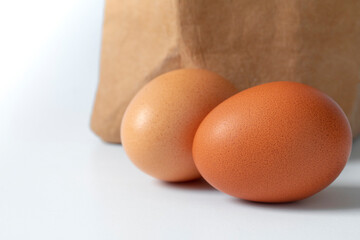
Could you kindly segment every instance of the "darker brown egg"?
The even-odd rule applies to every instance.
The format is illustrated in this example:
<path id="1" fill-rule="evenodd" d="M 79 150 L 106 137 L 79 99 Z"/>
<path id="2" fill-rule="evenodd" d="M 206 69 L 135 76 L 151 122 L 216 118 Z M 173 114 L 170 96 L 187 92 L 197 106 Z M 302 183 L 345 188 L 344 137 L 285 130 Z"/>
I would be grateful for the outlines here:
<path id="1" fill-rule="evenodd" d="M 323 93 L 313 88 L 303 84 L 292 82 L 274 82 L 257 86 L 241 92 L 226 100 L 209 113 L 201 124 L 194 139 L 193 152 L 195 163 L 202 176 L 214 187 L 230 195 L 247 200 L 265 202 L 287 202 L 306 198 L 320 191 L 333 182 L 343 169 L 350 154 L 352 141 L 350 128 L 347 118 L 337 103 Z"/>

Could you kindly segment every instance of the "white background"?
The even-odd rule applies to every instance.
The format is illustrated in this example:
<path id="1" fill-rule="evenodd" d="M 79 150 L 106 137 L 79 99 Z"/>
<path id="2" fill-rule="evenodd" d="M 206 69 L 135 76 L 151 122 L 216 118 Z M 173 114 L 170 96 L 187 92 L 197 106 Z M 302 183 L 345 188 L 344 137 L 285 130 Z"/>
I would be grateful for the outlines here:
<path id="1" fill-rule="evenodd" d="M 0 239 L 34 239 L 38 240 L 81 239 L 234 239 L 360 239 L 360 141 L 355 142 L 351 158 L 342 174 L 329 188 L 306 200 L 290 204 L 256 204 L 235 199 L 213 189 L 204 182 L 180 184 L 166 184 L 153 179 L 140 172 L 130 162 L 120 145 L 106 144 L 98 139 L 89 129 L 89 121 L 98 79 L 102 21 L 103 15 L 103 0 L 72 0 L 52 1 L 48 0 L 12 1 L 0 1 Z"/>

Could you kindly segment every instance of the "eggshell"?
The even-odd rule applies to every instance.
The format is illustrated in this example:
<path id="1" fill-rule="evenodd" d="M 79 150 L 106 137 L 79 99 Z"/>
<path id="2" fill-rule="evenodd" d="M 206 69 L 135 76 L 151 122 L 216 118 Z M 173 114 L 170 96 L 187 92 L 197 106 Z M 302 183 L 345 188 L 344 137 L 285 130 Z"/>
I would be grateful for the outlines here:
<path id="1" fill-rule="evenodd" d="M 298 200 L 311 196 L 328 186 L 339 175 L 346 163 L 351 150 L 351 132 L 349 124 L 345 115 L 339 106 L 325 94 L 313 88 L 303 84 L 292 82 L 274 82 L 257 86 L 241 92 L 226 100 L 209 113 L 199 127 L 194 140 L 193 153 L 195 163 L 202 176 L 212 185 L 219 190 L 236 197 L 252 201 L 267 202 L 286 202 Z"/>
<path id="2" fill-rule="evenodd" d="M 183 69 L 170 72 L 157 77 L 142 88 L 132 100 L 127 108 L 122 121 L 121 132 L 121 137 L 124 149 L 129 157 L 136 166 L 146 173 L 154 177 L 162 180 L 175 182 L 192 180 L 200 177 L 192 158 L 192 146 L 193 140 L 196 130 L 203 119 L 214 107 L 224 100 L 237 92 L 236 88 L 229 82 L 222 77 L 210 71 L 197 69 Z"/>

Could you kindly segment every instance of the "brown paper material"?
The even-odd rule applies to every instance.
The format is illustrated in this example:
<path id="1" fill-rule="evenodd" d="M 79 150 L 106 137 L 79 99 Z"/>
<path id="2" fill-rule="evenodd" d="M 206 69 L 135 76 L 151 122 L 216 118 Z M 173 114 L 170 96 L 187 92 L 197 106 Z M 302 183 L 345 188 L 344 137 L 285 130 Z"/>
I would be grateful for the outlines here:
<path id="1" fill-rule="evenodd" d="M 91 129 L 104 140 L 111 142 L 120 142 L 119 130 L 122 116 L 129 101 L 144 84 L 160 74 L 179 68 L 205 68 L 216 72 L 233 82 L 240 90 L 263 83 L 284 80 L 301 82 L 312 86 L 326 93 L 339 103 L 347 115 L 351 124 L 354 136 L 360 134 L 360 1 L 354 0 L 261 0 L 257 1 L 245 0 L 232 1 L 210 0 L 107 0 L 106 4 L 101 61 L 100 81 L 92 116 Z"/>

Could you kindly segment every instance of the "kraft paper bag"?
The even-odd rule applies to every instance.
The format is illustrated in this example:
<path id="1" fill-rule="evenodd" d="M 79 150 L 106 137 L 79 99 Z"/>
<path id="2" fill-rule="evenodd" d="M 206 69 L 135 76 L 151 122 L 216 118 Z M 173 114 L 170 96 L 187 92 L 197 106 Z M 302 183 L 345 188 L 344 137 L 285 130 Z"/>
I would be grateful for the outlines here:
<path id="1" fill-rule="evenodd" d="M 314 87 L 328 94 L 339 104 L 347 115 L 351 124 L 354 137 L 360 133 L 360 0 L 260 0 L 256 1 L 248 0 L 226 1 L 218 0 L 106 0 L 101 59 L 100 79 L 91 121 L 91 129 L 105 141 L 120 143 L 120 125 L 123 114 L 130 100 L 142 86 L 155 77 L 166 72 L 180 68 L 204 68 L 220 74 L 235 84 L 241 90 L 263 83 L 283 80 L 301 82 Z"/>

